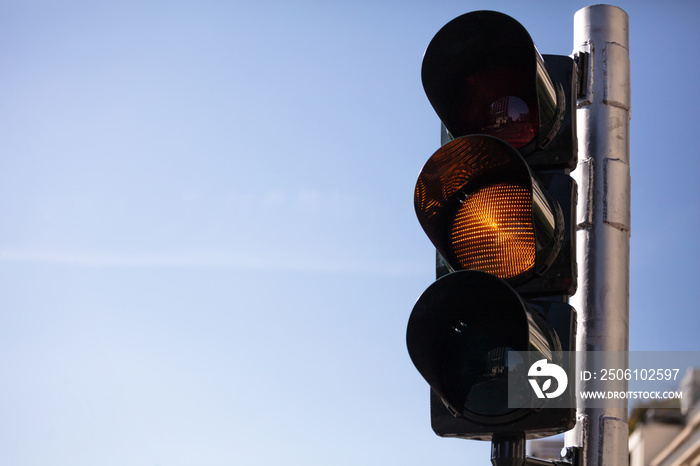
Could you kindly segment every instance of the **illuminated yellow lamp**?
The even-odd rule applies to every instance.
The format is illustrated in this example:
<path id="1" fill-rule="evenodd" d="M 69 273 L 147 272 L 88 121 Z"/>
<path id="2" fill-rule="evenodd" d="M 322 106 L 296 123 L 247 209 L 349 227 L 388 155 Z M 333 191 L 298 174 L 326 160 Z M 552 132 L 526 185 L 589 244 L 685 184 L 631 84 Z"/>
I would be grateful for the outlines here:
<path id="1" fill-rule="evenodd" d="M 522 274 L 535 266 L 535 240 L 531 209 L 531 195 L 528 189 L 516 185 L 498 184 L 481 189 L 466 198 L 457 209 L 450 231 L 450 245 L 454 256 L 462 268 L 487 272 L 504 279 Z"/>
<path id="2" fill-rule="evenodd" d="M 563 235 L 563 219 L 560 207 L 542 190 L 522 156 L 512 146 L 497 138 L 485 135 L 472 135 L 454 139 L 439 149 L 428 161 L 421 172 L 416 185 L 414 200 L 417 216 L 424 230 L 448 265 L 453 270 L 480 270 L 515 283 L 527 281 L 549 265 L 560 248 Z"/>

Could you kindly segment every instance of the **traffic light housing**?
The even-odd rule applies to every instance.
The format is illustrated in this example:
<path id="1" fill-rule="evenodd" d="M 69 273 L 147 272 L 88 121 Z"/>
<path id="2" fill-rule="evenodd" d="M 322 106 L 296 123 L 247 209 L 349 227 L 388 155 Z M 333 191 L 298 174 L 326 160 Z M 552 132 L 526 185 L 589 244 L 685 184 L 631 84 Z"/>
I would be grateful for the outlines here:
<path id="1" fill-rule="evenodd" d="M 508 385 L 513 368 L 525 371 L 541 358 L 568 369 L 574 364 L 571 359 L 576 320 L 570 306 L 563 302 L 544 300 L 525 300 L 507 283 L 490 274 L 472 270 L 464 270 L 445 275 L 432 284 L 418 300 L 410 316 L 407 332 L 410 356 L 416 367 L 431 387 L 431 420 L 434 431 L 441 436 L 490 440 L 493 435 L 525 433 L 529 439 L 550 435 L 572 428 L 574 411 L 567 407 L 569 400 L 560 398 L 558 407 L 546 407 L 545 402 L 536 398 L 527 384 L 516 387 L 517 397 L 513 400 L 513 388 Z M 572 397 L 573 381 L 563 396 Z M 519 361 L 508 360 L 524 356 L 526 360 Z"/>
<path id="2" fill-rule="evenodd" d="M 540 54 L 526 29 L 514 19 L 504 14 L 491 11 L 478 11 L 465 14 L 449 22 L 432 39 L 425 52 L 421 73 L 424 91 L 443 124 L 453 138 L 473 134 L 485 134 L 500 138 L 520 151 L 532 167 L 574 169 L 577 163 L 576 150 L 571 151 L 569 139 L 575 139 L 575 128 L 573 124 L 575 105 L 570 105 L 576 93 L 576 82 L 567 76 L 575 71 L 574 61 L 570 57 Z"/>
<path id="3" fill-rule="evenodd" d="M 416 183 L 414 202 L 418 220 L 438 252 L 438 278 L 417 301 L 408 322 L 407 343 L 410 357 L 431 388 L 431 420 L 437 435 L 482 439 L 503 435 L 524 435 L 530 439 L 570 430 L 574 423 L 573 383 L 569 384 L 556 408 L 536 399 L 526 384 L 518 394 L 520 402 L 513 403 L 508 381 L 514 367 L 526 370 L 539 359 L 571 369 L 577 316 L 567 300 L 576 290 L 575 233 L 576 184 L 568 174 L 577 164 L 575 121 L 577 74 L 574 58 L 539 54 L 528 32 L 515 20 L 498 12 L 481 11 L 465 14 L 449 22 L 435 35 L 425 52 L 422 70 L 423 86 L 448 135 L 448 141 L 427 161 Z"/>

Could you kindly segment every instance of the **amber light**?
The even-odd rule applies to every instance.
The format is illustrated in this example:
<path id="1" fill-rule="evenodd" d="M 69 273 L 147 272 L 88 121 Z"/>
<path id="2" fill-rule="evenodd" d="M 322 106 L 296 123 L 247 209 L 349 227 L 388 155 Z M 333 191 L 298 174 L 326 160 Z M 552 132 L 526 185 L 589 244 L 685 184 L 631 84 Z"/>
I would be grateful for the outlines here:
<path id="1" fill-rule="evenodd" d="M 465 269 L 479 270 L 490 273 L 504 279 L 515 277 L 534 267 L 536 246 L 534 229 L 532 222 L 532 197 L 529 189 L 514 184 L 497 184 L 482 188 L 471 194 L 459 205 L 449 232 L 449 241 L 455 260 Z"/>

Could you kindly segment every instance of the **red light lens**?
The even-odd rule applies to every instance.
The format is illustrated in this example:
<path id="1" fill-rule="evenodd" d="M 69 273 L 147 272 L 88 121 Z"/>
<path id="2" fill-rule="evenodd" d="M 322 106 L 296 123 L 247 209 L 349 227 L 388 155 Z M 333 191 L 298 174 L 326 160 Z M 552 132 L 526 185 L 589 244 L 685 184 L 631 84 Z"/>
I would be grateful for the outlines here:
<path id="1" fill-rule="evenodd" d="M 535 112 L 531 112 L 526 102 L 519 98 L 514 96 L 506 96 L 498 99 L 491 104 L 489 108 L 489 126 L 483 128 L 481 132 L 504 140 L 516 148 L 520 148 L 531 142 L 537 134 L 538 126 L 538 117 Z"/>

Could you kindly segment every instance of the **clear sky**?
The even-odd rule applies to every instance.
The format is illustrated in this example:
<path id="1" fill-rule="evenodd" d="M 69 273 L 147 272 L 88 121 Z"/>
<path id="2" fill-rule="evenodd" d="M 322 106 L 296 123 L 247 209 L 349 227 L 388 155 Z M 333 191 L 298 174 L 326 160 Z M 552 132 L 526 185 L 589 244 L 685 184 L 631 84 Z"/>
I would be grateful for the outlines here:
<path id="1" fill-rule="evenodd" d="M 10 466 L 361 465 L 489 464 L 487 443 L 437 438 L 429 427 L 428 387 L 411 363 L 405 347 L 405 328 L 414 302 L 434 279 L 434 250 L 415 218 L 412 195 L 418 171 L 439 145 L 439 122 L 423 92 L 420 77 L 422 54 L 433 35 L 450 19 L 474 9 L 493 9 L 512 15 L 528 29 L 541 52 L 569 55 L 573 48 L 573 15 L 588 3 L 576 1 L 246 1 L 63 1 L 0 0 L 0 464 Z M 620 1 L 630 17 L 632 80 L 631 160 L 632 202 L 630 342 L 632 350 L 700 350 L 697 285 L 700 274 L 700 150 L 698 142 L 700 3 L 688 1 Z"/>

